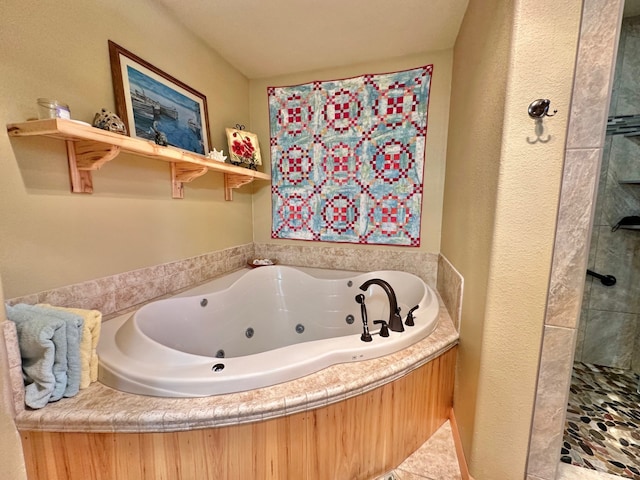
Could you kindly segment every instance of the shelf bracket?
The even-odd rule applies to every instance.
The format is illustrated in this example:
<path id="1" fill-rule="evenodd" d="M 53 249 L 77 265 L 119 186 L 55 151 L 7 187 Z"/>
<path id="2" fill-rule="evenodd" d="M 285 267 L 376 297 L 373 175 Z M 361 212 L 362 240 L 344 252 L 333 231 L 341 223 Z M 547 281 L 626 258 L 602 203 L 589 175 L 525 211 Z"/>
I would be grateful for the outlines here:
<path id="1" fill-rule="evenodd" d="M 117 156 L 120 151 L 120 147 L 99 142 L 87 140 L 71 141 L 73 140 L 66 140 L 66 146 L 68 159 L 69 173 L 72 193 L 93 193 L 92 176 L 91 171 L 99 169 L 103 165 Z"/>
<path id="2" fill-rule="evenodd" d="M 225 200 L 232 201 L 232 190 L 255 180 L 271 180 L 268 174 L 216 161 L 203 155 L 178 148 L 160 146 L 151 141 L 122 135 L 61 118 L 50 118 L 6 125 L 9 137 L 22 137 L 41 136 L 64 141 L 66 146 L 71 193 L 93 193 L 92 172 L 117 157 L 120 152 L 170 163 L 173 198 L 184 198 L 183 183 L 191 181 L 209 171 L 224 174 Z"/>
<path id="3" fill-rule="evenodd" d="M 253 181 L 255 178 L 243 175 L 226 173 L 224 177 L 225 201 L 233 201 L 232 193 L 233 188 L 238 188 Z"/>
<path id="4" fill-rule="evenodd" d="M 180 199 L 184 198 L 184 189 L 183 184 L 191 181 L 207 173 L 209 167 L 201 165 L 185 162 L 171 162 L 172 195 L 173 198 Z"/>

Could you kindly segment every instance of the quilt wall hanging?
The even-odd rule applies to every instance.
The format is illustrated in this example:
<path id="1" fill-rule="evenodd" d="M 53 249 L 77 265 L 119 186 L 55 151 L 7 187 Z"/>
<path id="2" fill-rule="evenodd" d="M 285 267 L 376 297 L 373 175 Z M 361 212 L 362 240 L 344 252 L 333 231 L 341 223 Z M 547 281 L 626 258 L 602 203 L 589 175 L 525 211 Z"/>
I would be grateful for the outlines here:
<path id="1" fill-rule="evenodd" d="M 387 74 L 371 74 L 334 81 L 320 81 L 294 86 L 268 87 L 272 188 L 272 238 L 368 244 L 419 246 L 428 104 L 433 65 Z"/>

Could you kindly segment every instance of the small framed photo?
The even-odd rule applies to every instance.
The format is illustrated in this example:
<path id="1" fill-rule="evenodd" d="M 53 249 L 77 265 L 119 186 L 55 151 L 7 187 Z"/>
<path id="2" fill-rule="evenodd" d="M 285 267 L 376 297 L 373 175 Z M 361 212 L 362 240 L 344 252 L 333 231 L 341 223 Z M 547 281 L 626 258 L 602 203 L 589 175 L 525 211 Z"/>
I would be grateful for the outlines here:
<path id="1" fill-rule="evenodd" d="M 232 164 L 241 166 L 255 170 L 257 170 L 256 166 L 262 164 L 257 135 L 248 131 L 244 130 L 242 126 L 236 124 L 236 128 L 226 128 L 229 151 L 229 159 Z"/>
<path id="2" fill-rule="evenodd" d="M 130 136 L 153 141 L 161 145 L 169 145 L 200 154 L 205 155 L 209 152 L 211 143 L 209 129 L 207 102 L 205 96 L 177 79 L 164 72 L 113 42 L 109 40 L 109 50 L 117 113 L 126 125 Z"/>

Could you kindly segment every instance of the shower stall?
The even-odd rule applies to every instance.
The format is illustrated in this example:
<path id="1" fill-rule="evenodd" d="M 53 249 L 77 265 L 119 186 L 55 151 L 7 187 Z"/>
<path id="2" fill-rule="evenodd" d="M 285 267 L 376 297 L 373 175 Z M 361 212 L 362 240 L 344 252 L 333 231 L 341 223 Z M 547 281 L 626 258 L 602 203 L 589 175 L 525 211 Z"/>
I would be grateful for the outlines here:
<path id="1" fill-rule="evenodd" d="M 561 458 L 564 462 L 621 476 L 640 480 L 640 396 L 638 392 L 638 374 L 640 370 L 640 90 L 640 15 L 623 18 L 616 63 L 614 81 L 595 209 L 587 273 L 574 360 L 574 365 Z"/>
<path id="2" fill-rule="evenodd" d="M 614 276 L 617 281 L 612 287 L 590 275 L 586 278 L 579 333 L 577 341 L 575 360 L 584 362 L 636 371 L 640 371 L 640 350 L 634 347 L 640 339 L 640 328 L 637 328 L 640 311 L 640 255 L 636 254 L 640 248 L 640 90 L 637 85 L 640 80 L 640 17 L 631 17 L 623 20 L 614 80 L 606 140 L 603 156 L 592 232 L 589 269 L 601 275 Z"/>

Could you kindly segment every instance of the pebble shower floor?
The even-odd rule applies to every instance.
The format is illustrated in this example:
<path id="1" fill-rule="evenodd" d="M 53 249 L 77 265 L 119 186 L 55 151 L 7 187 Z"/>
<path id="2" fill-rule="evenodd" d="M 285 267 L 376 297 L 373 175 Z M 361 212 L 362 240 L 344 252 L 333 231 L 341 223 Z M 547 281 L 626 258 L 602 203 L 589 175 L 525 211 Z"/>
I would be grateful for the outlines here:
<path id="1" fill-rule="evenodd" d="M 570 464 L 633 479 L 640 480 L 640 396 L 637 392 L 638 384 L 638 376 L 631 371 L 576 362 L 573 370 L 561 456 L 561 461 Z"/>

